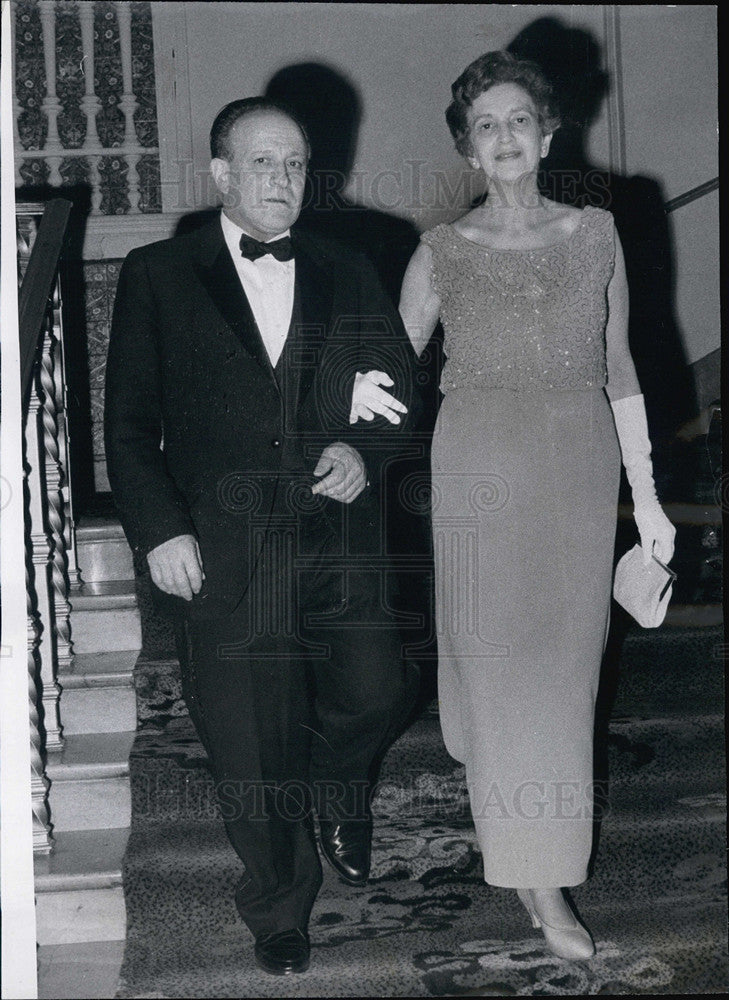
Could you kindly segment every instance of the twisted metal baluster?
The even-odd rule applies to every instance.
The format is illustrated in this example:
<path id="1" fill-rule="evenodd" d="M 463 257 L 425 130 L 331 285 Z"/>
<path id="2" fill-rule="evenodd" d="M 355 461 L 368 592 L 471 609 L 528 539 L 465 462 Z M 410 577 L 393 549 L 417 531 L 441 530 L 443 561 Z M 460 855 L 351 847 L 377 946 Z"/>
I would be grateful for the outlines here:
<path id="1" fill-rule="evenodd" d="M 73 659 L 71 639 L 68 572 L 67 543 L 65 528 L 65 500 L 63 490 L 63 471 L 60 460 L 59 441 L 59 403 L 56 390 L 55 367 L 60 351 L 60 294 L 58 281 L 53 291 L 52 310 L 48 317 L 39 374 L 42 397 L 43 446 L 45 451 L 46 513 L 50 545 L 52 595 L 54 615 L 55 665 L 57 671 L 63 673 L 67 671 Z M 58 733 L 53 732 L 52 741 L 57 748 L 62 745 L 59 726 Z"/>
<path id="2" fill-rule="evenodd" d="M 50 782 L 45 775 L 41 752 L 42 744 L 39 714 L 37 708 L 38 693 L 36 683 L 38 638 L 40 630 L 36 614 L 33 609 L 30 577 L 26 567 L 26 579 L 28 618 L 27 637 L 28 685 L 28 699 L 30 742 L 31 776 L 31 790 L 33 821 L 33 848 L 35 853 L 49 853 L 53 846 L 53 842 L 51 834 L 47 799 Z"/>
<path id="3" fill-rule="evenodd" d="M 49 781 L 45 774 L 43 758 L 43 725 L 38 710 L 39 694 L 36 679 L 39 675 L 41 660 L 40 646 L 43 629 L 39 609 L 39 596 L 35 583 L 35 564 L 38 557 L 42 569 L 41 582 L 45 574 L 45 562 L 32 533 L 32 509 L 33 467 L 25 460 L 24 465 L 24 496 L 26 516 L 26 581 L 28 704 L 29 718 L 33 839 L 33 848 L 35 853 L 49 853 L 53 846 L 53 840 L 50 830 L 48 803 Z M 34 428 L 37 423 L 37 412 L 31 412 L 28 419 L 26 447 L 29 454 L 37 439 Z"/>
<path id="4" fill-rule="evenodd" d="M 59 461 L 61 469 L 61 489 L 63 497 L 64 531 L 65 550 L 67 561 L 67 579 L 71 590 L 78 590 L 81 584 L 80 572 L 78 566 L 71 480 L 70 452 L 65 353 L 62 312 L 62 282 L 59 274 L 56 289 L 57 304 L 54 296 L 54 314 L 55 336 L 57 341 L 53 368 L 58 433 Z"/>
<path id="5" fill-rule="evenodd" d="M 42 443 L 43 433 L 39 418 L 42 407 L 40 377 L 37 372 L 32 389 L 26 426 L 26 478 L 29 499 L 28 516 L 30 553 L 34 569 L 34 581 L 40 630 L 37 648 L 42 689 L 43 721 L 46 737 L 45 746 L 48 751 L 62 748 L 58 707 L 60 690 L 56 681 L 56 646 L 54 624 L 54 606 L 50 576 L 50 566 L 52 558 L 52 542 L 47 525 L 47 503 L 45 476 L 45 451 Z"/>

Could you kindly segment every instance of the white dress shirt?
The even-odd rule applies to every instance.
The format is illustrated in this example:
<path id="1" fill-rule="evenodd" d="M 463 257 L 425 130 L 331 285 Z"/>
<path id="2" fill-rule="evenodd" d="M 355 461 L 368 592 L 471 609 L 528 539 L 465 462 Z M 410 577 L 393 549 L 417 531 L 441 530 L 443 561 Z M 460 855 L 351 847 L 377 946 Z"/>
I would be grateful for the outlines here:
<path id="1" fill-rule="evenodd" d="M 289 330 L 293 308 L 295 273 L 295 260 L 279 261 L 270 254 L 251 261 L 241 255 L 239 242 L 244 230 L 229 219 L 225 213 L 221 211 L 221 223 L 224 237 L 234 262 L 241 283 L 249 302 L 272 366 L 276 365 L 283 350 Z M 277 239 L 290 234 L 287 230 L 272 239 Z"/>

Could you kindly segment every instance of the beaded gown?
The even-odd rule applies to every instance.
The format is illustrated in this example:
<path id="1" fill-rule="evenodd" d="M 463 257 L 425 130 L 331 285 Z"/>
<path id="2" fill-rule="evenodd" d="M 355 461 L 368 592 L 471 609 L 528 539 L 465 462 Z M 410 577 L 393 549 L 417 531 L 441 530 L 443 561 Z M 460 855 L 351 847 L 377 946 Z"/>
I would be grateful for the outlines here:
<path id="1" fill-rule="evenodd" d="M 444 397 L 434 434 L 432 452 L 433 516 L 441 723 L 448 752 L 465 765 L 472 812 L 487 883 L 524 888 L 575 886 L 586 879 L 592 840 L 592 756 L 594 708 L 608 622 L 621 455 L 605 387 L 607 376 L 605 341 L 607 287 L 614 269 L 614 228 L 610 213 L 587 207 L 572 235 L 555 245 L 530 250 L 497 250 L 471 242 L 449 225 L 439 225 L 421 236 L 433 252 L 432 285 L 440 297 L 447 358 L 440 383 Z"/>

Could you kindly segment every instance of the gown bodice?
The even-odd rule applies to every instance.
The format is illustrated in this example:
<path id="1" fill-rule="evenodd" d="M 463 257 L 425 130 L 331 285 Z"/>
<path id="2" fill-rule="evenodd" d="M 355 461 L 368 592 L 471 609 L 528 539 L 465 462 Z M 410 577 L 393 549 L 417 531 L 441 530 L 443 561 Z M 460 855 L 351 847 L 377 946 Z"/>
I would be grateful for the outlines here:
<path id="1" fill-rule="evenodd" d="M 431 282 L 440 299 L 446 361 L 442 372 L 441 389 L 444 393 L 458 388 L 495 388 L 522 391 L 601 388 L 607 383 L 605 332 L 608 313 L 607 290 L 616 263 L 613 215 L 601 209 L 587 206 L 576 229 L 566 239 L 545 247 L 515 250 L 493 249 L 468 240 L 449 224 L 441 224 L 424 233 L 420 240 L 431 248 L 433 260 Z"/>

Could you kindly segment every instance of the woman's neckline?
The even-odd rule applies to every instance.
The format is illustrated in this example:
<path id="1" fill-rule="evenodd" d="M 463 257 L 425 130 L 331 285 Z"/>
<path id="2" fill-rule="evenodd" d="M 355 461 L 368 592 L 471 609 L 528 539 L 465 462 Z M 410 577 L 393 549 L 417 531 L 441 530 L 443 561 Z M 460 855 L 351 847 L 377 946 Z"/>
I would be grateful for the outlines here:
<path id="1" fill-rule="evenodd" d="M 525 248 L 507 248 L 495 247 L 480 243 L 470 239 L 464 235 L 457 229 L 453 223 L 446 223 L 447 226 L 462 240 L 470 245 L 482 250 L 492 253 L 532 253 L 545 251 L 555 247 L 566 245 L 581 231 L 585 224 L 585 217 L 592 206 L 587 206 L 582 210 L 582 215 L 578 224 L 572 232 L 564 238 L 558 241 L 540 246 Z"/>

